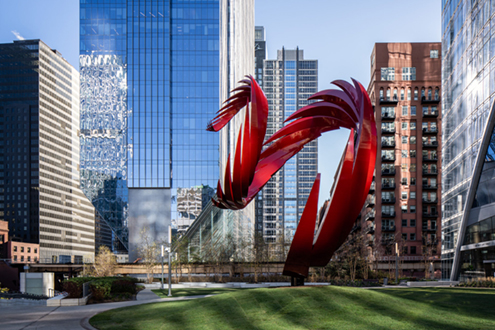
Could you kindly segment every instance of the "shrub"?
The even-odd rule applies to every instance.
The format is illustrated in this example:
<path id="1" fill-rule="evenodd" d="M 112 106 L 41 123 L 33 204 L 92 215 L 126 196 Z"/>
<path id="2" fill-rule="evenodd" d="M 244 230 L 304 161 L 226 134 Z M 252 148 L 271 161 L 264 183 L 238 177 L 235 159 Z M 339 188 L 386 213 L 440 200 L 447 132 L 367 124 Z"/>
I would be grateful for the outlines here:
<path id="1" fill-rule="evenodd" d="M 124 279 L 117 279 L 112 282 L 111 287 L 111 293 L 114 294 L 122 294 L 127 293 L 131 295 L 136 293 L 136 287 L 135 282 Z"/>
<path id="2" fill-rule="evenodd" d="M 105 299 L 109 299 L 111 296 L 111 292 L 112 280 L 107 278 L 101 278 L 99 279 L 94 281 L 90 284 L 90 288 L 93 295 L 93 298 L 98 301 L 101 301 Z"/>
<path id="3" fill-rule="evenodd" d="M 93 278 L 87 277 L 74 277 L 76 278 L 71 278 L 64 281 L 63 283 L 63 287 L 65 291 L 69 294 L 68 297 L 71 298 L 81 298 L 83 293 L 83 284 L 87 282 L 89 282 L 93 280 Z"/>

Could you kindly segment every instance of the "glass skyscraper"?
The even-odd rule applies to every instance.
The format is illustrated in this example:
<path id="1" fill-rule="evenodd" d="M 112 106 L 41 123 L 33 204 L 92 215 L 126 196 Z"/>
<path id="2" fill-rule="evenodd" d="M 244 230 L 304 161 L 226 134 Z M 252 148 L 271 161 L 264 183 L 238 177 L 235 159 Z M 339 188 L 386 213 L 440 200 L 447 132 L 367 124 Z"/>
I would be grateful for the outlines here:
<path id="1" fill-rule="evenodd" d="M 495 120 L 495 114 L 493 107 L 495 84 L 495 2 L 486 0 L 474 1 L 442 0 L 442 109 L 443 113 L 442 182 L 442 274 L 443 278 L 454 280 L 490 276 L 494 276 L 495 266 L 495 199 L 494 192 L 495 182 L 493 172 L 495 161 L 495 137 L 493 129 Z"/>
<path id="2" fill-rule="evenodd" d="M 81 0 L 80 7 L 81 131 L 81 158 L 82 188 L 113 231 L 115 250 L 129 250 L 129 228 L 139 229 L 128 222 L 139 218 L 139 214 L 133 215 L 129 197 L 149 189 L 156 189 L 162 193 L 154 194 L 157 204 L 170 203 L 171 214 L 155 215 L 160 225 L 171 222 L 176 227 L 182 206 L 178 206 L 177 191 L 203 185 L 216 187 L 219 171 L 219 143 L 217 135 L 205 131 L 207 123 L 219 108 L 220 6 L 224 0 L 162 1 L 128 0 Z M 149 225 L 157 231 L 156 222 Z M 186 216 L 190 218 L 196 216 L 189 212 Z"/>

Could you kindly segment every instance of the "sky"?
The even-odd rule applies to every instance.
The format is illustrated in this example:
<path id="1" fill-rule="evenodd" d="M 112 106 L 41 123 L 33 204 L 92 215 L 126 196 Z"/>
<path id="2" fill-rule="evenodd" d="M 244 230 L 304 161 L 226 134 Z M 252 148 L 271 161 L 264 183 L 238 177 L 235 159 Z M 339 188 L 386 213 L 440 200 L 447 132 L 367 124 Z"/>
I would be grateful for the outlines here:
<path id="1" fill-rule="evenodd" d="M 319 90 L 331 88 L 331 81 L 339 79 L 348 80 L 352 77 L 367 87 L 370 79 L 370 55 L 375 42 L 439 42 L 441 37 L 441 0 L 354 0 L 350 1 L 328 0 L 255 0 L 255 24 L 265 27 L 268 54 L 266 59 L 275 59 L 277 50 L 282 48 L 291 49 L 298 47 L 303 50 L 306 59 L 317 59 L 319 64 Z M 53 48 L 57 49 L 74 67 L 78 69 L 79 39 L 79 0 L 0 0 L 0 43 L 6 43 L 18 39 L 40 39 Z M 319 140 L 319 158 L 318 167 L 321 174 L 320 205 L 328 196 L 339 161 L 349 134 L 346 130 L 325 133 Z"/>

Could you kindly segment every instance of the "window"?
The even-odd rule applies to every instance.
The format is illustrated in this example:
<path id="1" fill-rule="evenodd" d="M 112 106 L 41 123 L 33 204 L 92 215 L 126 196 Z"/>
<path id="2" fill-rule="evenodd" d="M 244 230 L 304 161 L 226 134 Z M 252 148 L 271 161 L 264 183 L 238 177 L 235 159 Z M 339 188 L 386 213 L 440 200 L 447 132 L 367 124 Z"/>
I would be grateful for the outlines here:
<path id="1" fill-rule="evenodd" d="M 410 129 L 412 130 L 416 130 L 416 122 L 411 122 L 410 125 Z"/>
<path id="2" fill-rule="evenodd" d="M 411 158 L 416 157 L 416 150 L 411 149 L 410 152 L 410 156 Z"/>
<path id="3" fill-rule="evenodd" d="M 37 253 L 37 248 L 35 248 L 34 251 L 34 253 Z"/>
<path id="4" fill-rule="evenodd" d="M 416 219 L 410 219 L 410 227 L 415 227 L 416 225 Z"/>
<path id="5" fill-rule="evenodd" d="M 417 86 L 414 90 L 414 100 L 417 101 L 418 99 L 418 90 Z"/>
<path id="6" fill-rule="evenodd" d="M 430 58 L 438 58 L 438 55 L 439 51 L 437 50 L 430 50 Z"/>
<path id="7" fill-rule="evenodd" d="M 402 219 L 402 227 L 407 227 L 407 219 Z"/>
<path id="8" fill-rule="evenodd" d="M 402 144 L 407 144 L 408 142 L 408 136 L 402 136 L 401 139 Z"/>
<path id="9" fill-rule="evenodd" d="M 402 213 L 407 213 L 407 205 L 402 205 L 401 208 Z"/>
<path id="10" fill-rule="evenodd" d="M 410 144 L 416 144 L 416 136 L 411 136 L 410 139 Z"/>
<path id="11" fill-rule="evenodd" d="M 403 116 L 407 116 L 408 114 L 408 106 L 402 106 L 402 114 Z"/>
<path id="12" fill-rule="evenodd" d="M 410 198 L 412 199 L 416 199 L 416 192 L 410 192 Z"/>
<path id="13" fill-rule="evenodd" d="M 403 200 L 407 200 L 408 194 L 407 192 L 401 192 L 401 199 Z"/>
<path id="14" fill-rule="evenodd" d="M 403 185 L 407 185 L 407 177 L 402 177 L 401 180 L 401 184 Z"/>
<path id="15" fill-rule="evenodd" d="M 401 124 L 402 130 L 407 130 L 408 126 L 408 123 L 406 122 L 402 122 Z"/>
<path id="16" fill-rule="evenodd" d="M 402 234 L 402 240 L 407 240 L 407 234 Z"/>
<path id="17" fill-rule="evenodd" d="M 437 88 L 439 87 L 435 88 L 435 100 L 438 100 L 439 98 L 439 88 Z"/>
<path id="18" fill-rule="evenodd" d="M 24 262 L 24 256 L 21 256 L 21 262 Z"/>
<path id="19" fill-rule="evenodd" d="M 397 94 L 397 88 L 394 88 L 394 90 L 393 99 L 396 100 L 398 99 Z"/>
<path id="20" fill-rule="evenodd" d="M 424 115 L 428 115 L 429 114 L 428 111 L 428 107 L 422 107 L 423 116 Z"/>
<path id="21" fill-rule="evenodd" d="M 408 150 L 405 149 L 401 151 L 401 154 L 402 158 L 407 158 L 408 156 Z"/>
<path id="22" fill-rule="evenodd" d="M 380 99 L 383 99 L 384 95 L 384 92 L 382 87 L 379 92 Z"/>
<path id="23" fill-rule="evenodd" d="M 407 95 L 407 100 L 410 101 L 411 99 L 411 90 L 412 89 L 408 88 Z"/>
<path id="24" fill-rule="evenodd" d="M 31 252 L 31 248 L 29 246 L 27 249 L 28 254 L 29 253 Z"/>
<path id="25" fill-rule="evenodd" d="M 411 116 L 416 116 L 416 106 L 411 106 Z"/>
<path id="26" fill-rule="evenodd" d="M 22 245 L 20 251 L 21 249 L 21 253 L 24 252 L 24 247 Z"/>
<path id="27" fill-rule="evenodd" d="M 402 70 L 402 80 L 407 81 L 411 81 L 416 80 L 416 68 L 414 67 L 403 67 Z"/>
<path id="28" fill-rule="evenodd" d="M 416 213 L 416 206 L 412 205 L 410 207 L 410 212 L 412 213 Z"/>
<path id="29" fill-rule="evenodd" d="M 410 233 L 410 240 L 414 241 L 415 239 L 416 241 L 416 234 L 414 233 Z"/>
<path id="30" fill-rule="evenodd" d="M 17 261 L 17 255 L 14 255 L 14 261 Z"/>
<path id="31" fill-rule="evenodd" d="M 19 251 L 17 250 L 17 246 L 14 246 L 13 249 L 14 253 L 15 252 Z"/>
<path id="32" fill-rule="evenodd" d="M 410 184 L 412 185 L 416 185 L 416 178 L 415 177 L 411 177 L 410 180 Z"/>
<path id="33" fill-rule="evenodd" d="M 393 67 L 385 67 L 381 68 L 381 80 L 384 81 L 391 81 L 395 80 L 395 68 Z"/>
<path id="34" fill-rule="evenodd" d="M 403 163 L 405 164 L 401 164 L 401 170 L 403 171 L 407 171 L 407 164 Z"/>
<path id="35" fill-rule="evenodd" d="M 28 263 L 29 262 L 31 261 L 31 257 L 29 255 L 27 258 Z"/>
<path id="36" fill-rule="evenodd" d="M 404 88 L 401 88 L 400 95 L 400 100 L 403 101 L 405 97 L 404 90 Z"/>
<path id="37" fill-rule="evenodd" d="M 410 254 L 416 254 L 416 246 L 411 246 L 410 249 Z"/>
<path id="38" fill-rule="evenodd" d="M 410 172 L 416 172 L 416 164 L 411 164 L 410 167 Z"/>

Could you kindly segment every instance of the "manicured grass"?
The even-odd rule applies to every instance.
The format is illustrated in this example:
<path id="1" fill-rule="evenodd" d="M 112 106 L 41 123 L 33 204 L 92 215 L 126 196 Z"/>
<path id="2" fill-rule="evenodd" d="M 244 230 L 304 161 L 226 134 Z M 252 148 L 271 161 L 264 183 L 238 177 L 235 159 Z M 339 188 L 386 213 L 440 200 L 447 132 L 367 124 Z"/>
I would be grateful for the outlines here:
<path id="1" fill-rule="evenodd" d="M 99 329 L 283 329 L 447 329 L 451 330 L 470 329 L 495 329 L 495 290 L 448 288 L 382 289 L 369 290 L 353 288 L 329 286 L 331 287 L 316 287 L 242 290 L 206 298 L 187 301 L 148 304 L 108 311 L 95 316 L 90 320 L 91 324 Z"/>
<path id="2" fill-rule="evenodd" d="M 175 297 L 189 296 L 202 295 L 219 294 L 223 293 L 236 291 L 241 290 L 245 290 L 238 288 L 184 288 L 180 289 L 172 289 L 172 296 Z M 168 298 L 168 289 L 158 289 L 154 290 L 150 290 L 161 298 Z"/>

